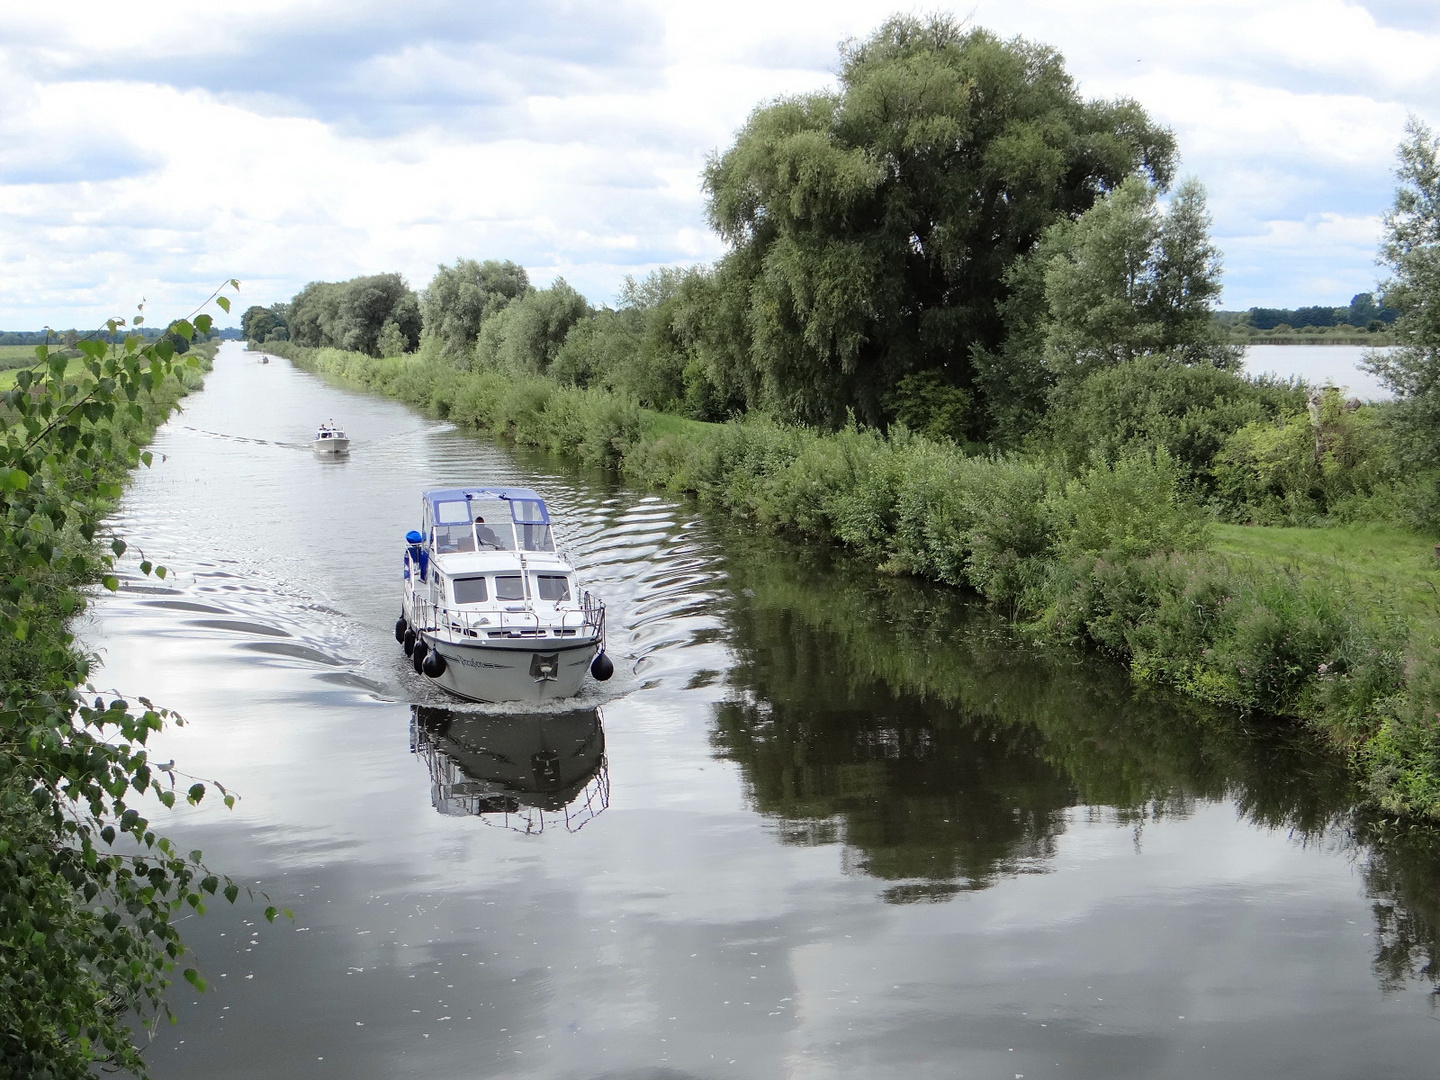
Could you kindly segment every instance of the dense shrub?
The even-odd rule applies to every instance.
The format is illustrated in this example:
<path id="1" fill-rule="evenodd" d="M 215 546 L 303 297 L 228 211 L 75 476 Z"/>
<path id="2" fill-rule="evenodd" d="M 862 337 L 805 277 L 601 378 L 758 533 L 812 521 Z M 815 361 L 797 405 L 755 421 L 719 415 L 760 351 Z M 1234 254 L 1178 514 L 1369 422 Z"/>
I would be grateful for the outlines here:
<path id="1" fill-rule="evenodd" d="M 1214 476 L 1221 499 L 1232 515 L 1264 522 L 1311 524 L 1328 517 L 1345 520 L 1385 506 L 1396 518 L 1405 516 L 1406 497 L 1389 490 L 1402 482 L 1383 421 L 1383 407 L 1347 404 L 1333 387 L 1313 394 L 1308 409 L 1247 425 L 1233 432 L 1215 456 Z"/>
<path id="2" fill-rule="evenodd" d="M 1106 552 L 1120 559 L 1138 559 L 1159 552 L 1203 547 L 1210 518 L 1187 493 L 1181 467 L 1163 448 L 1154 452 L 1132 451 L 1113 464 L 1096 464 L 1080 478 L 1070 482 L 1053 502 L 1057 525 L 1064 538 L 1059 550 L 1062 557 L 1095 556 Z"/>
<path id="3" fill-rule="evenodd" d="M 1440 662 L 1432 645 L 1408 666 L 1405 694 L 1397 694 L 1388 700 L 1384 718 L 1377 733 L 1363 748 L 1362 754 L 1370 769 L 1370 783 L 1373 795 L 1387 810 L 1398 811 L 1440 807 Z"/>
<path id="4" fill-rule="evenodd" d="M 1097 371 L 1086 378 L 1058 388 L 1052 396 L 1050 410 L 1035 443 L 1057 454 L 1069 469 L 1078 470 L 1096 458 L 1111 463 L 1130 450 L 1162 448 L 1184 467 L 1190 478 L 1207 489 L 1213 486 L 1212 463 L 1217 453 L 1235 431 L 1305 408 L 1304 390 L 1296 384 L 1250 379 L 1208 364 L 1186 365 L 1166 355 L 1145 356 Z"/>

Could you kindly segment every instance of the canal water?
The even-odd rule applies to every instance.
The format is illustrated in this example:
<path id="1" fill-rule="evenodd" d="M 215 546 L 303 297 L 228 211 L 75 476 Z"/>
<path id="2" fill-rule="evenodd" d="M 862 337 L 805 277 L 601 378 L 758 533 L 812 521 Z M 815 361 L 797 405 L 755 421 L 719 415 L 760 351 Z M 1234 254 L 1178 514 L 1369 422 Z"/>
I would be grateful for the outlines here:
<path id="1" fill-rule="evenodd" d="M 240 795 L 233 812 L 214 799 L 164 817 L 168 834 L 256 892 L 182 925 L 212 992 L 176 991 L 177 1025 L 161 1027 L 147 1055 L 156 1078 L 466 1078 L 1110 1078 L 1433 1076 L 1440 1038 L 1436 999 L 1440 858 L 1429 836 L 1366 819 L 1335 760 L 1297 734 L 1137 691 L 1103 662 L 1023 647 L 993 618 L 953 593 L 887 577 L 835 553 L 759 536 L 680 500 L 646 495 L 494 443 L 226 345 L 206 385 L 156 437 L 156 464 L 134 478 L 116 523 L 138 553 L 170 568 L 164 582 L 129 573 L 119 594 L 100 598 L 81 632 L 102 659 L 96 685 L 149 697 L 186 718 L 157 742 L 157 756 Z M 402 543 L 425 487 L 484 482 L 532 485 L 545 496 L 587 583 L 607 599 L 616 676 L 557 710 L 463 706 L 414 675 L 393 639 Z M 333 417 L 353 439 L 348 460 L 318 460 L 307 447 L 317 423 Z M 267 925 L 264 896 L 295 914 Z"/>

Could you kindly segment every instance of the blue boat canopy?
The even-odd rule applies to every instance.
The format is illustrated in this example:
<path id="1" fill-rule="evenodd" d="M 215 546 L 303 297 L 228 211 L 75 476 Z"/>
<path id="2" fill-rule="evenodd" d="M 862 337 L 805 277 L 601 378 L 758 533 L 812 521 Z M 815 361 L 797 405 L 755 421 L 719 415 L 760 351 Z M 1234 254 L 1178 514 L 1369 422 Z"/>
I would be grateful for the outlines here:
<path id="1" fill-rule="evenodd" d="M 548 511 L 542 498 L 532 489 L 513 487 L 475 487 L 425 491 L 424 497 L 430 505 L 434 521 L 441 524 L 466 523 L 473 519 L 466 505 L 475 500 L 499 500 L 508 503 L 512 520 L 518 523 L 537 524 L 549 524 Z"/>
<path id="2" fill-rule="evenodd" d="M 425 491 L 425 527 L 437 555 L 486 549 L 532 551 L 555 551 L 548 511 L 542 498 L 531 489 L 504 487 L 478 487 Z"/>

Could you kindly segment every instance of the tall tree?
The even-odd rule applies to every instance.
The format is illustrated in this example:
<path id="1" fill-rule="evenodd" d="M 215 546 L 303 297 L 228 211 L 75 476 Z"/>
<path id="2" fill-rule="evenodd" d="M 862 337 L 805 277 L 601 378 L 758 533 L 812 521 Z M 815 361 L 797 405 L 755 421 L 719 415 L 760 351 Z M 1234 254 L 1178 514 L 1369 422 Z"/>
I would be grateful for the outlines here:
<path id="1" fill-rule="evenodd" d="M 1046 307 L 1046 363 L 1057 376 L 1084 373 L 1161 352 L 1185 364 L 1207 363 L 1226 368 L 1238 366 L 1239 351 L 1226 343 L 1226 334 L 1212 322 L 1214 304 L 1222 290 L 1220 253 L 1210 240 L 1203 188 L 1193 179 L 1182 184 L 1164 212 L 1157 207 L 1156 188 L 1138 177 L 1130 177 L 1073 223 L 1059 223 L 1041 251 L 1057 250 L 1042 261 Z"/>
<path id="2" fill-rule="evenodd" d="M 885 392 L 906 373 L 934 369 L 958 387 L 974 386 L 973 350 L 999 346 L 1005 329 L 997 306 L 1006 298 L 1005 270 L 1059 217 L 1080 215 L 1102 194 L 1138 171 L 1164 185 L 1171 176 L 1174 140 L 1132 101 L 1084 101 L 1056 51 L 1017 38 L 1008 42 L 945 17 L 897 16 L 866 40 L 843 45 L 839 90 L 783 99 L 757 108 L 729 151 L 711 160 L 705 173 L 710 219 L 732 248 L 724 269 L 745 279 L 749 354 L 759 403 L 812 422 L 839 423 L 852 408 L 865 420 L 882 420 Z"/>
<path id="3" fill-rule="evenodd" d="M 327 282 L 310 282 L 290 302 L 290 328 L 291 340 L 302 346 L 319 347 L 335 344 L 332 336 L 342 296 L 342 289 L 339 284 Z"/>
<path id="4" fill-rule="evenodd" d="M 421 296 L 421 309 L 424 333 L 439 340 L 443 354 L 458 366 L 467 366 L 474 345 L 485 320 L 531 290 L 529 279 L 524 268 L 510 261 L 457 259 L 453 266 L 441 266 Z"/>
<path id="5" fill-rule="evenodd" d="M 1440 142 L 1418 118 L 1410 117 L 1405 139 L 1398 148 L 1397 189 L 1393 206 L 1385 218 L 1385 232 L 1380 261 L 1389 268 L 1391 276 L 1381 286 L 1383 304 L 1400 312 L 1393 324 L 1401 345 L 1388 353 L 1370 353 L 1365 365 L 1395 392 L 1399 401 L 1398 422 L 1411 456 L 1424 465 L 1440 465 Z"/>
<path id="6" fill-rule="evenodd" d="M 332 347 L 379 356 L 382 331 L 393 322 L 396 334 L 407 350 L 413 350 L 419 341 L 421 323 L 418 299 L 398 272 L 355 278 L 341 283 L 311 282 L 294 297 L 288 308 L 290 338 L 297 343 L 311 347 Z"/>
<path id="7" fill-rule="evenodd" d="M 531 290 L 484 322 L 474 350 L 475 365 L 480 368 L 506 371 L 515 374 L 544 373 L 550 368 L 572 327 L 592 313 L 585 298 L 561 278 L 557 278 L 549 289 Z"/>
<path id="8" fill-rule="evenodd" d="M 248 341 L 262 343 L 271 340 L 288 340 L 287 304 L 277 303 L 267 308 L 256 305 L 250 307 L 242 314 L 241 327 L 244 338 Z"/>

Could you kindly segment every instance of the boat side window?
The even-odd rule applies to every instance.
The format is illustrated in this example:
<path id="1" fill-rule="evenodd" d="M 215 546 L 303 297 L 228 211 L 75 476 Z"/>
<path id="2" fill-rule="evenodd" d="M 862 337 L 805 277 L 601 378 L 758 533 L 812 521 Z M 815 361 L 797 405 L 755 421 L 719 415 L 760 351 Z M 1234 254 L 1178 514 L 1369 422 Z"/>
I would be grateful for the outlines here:
<path id="1" fill-rule="evenodd" d="M 437 524 L 446 525 L 462 524 L 468 525 L 471 520 L 468 504 L 460 499 L 441 502 L 436 505 L 437 515 Z"/>
<path id="2" fill-rule="evenodd" d="M 536 574 L 538 597 L 543 600 L 557 602 L 570 600 L 569 578 L 563 575 Z"/>
<path id="3" fill-rule="evenodd" d="M 498 601 L 518 601 L 524 599 L 523 583 L 520 575 L 496 575 L 495 580 L 495 596 Z"/>
<path id="4" fill-rule="evenodd" d="M 484 577 L 453 578 L 452 585 L 453 594 L 456 603 L 462 605 L 484 602 L 488 599 L 486 581 Z"/>

